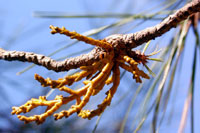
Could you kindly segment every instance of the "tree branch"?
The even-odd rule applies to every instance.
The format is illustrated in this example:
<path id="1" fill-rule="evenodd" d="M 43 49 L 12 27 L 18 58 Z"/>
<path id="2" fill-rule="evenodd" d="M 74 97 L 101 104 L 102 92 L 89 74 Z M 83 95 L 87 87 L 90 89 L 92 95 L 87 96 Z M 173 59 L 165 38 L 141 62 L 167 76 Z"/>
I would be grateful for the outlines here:
<path id="1" fill-rule="evenodd" d="M 112 35 L 105 38 L 106 41 L 110 43 L 115 45 L 118 44 L 124 45 L 124 47 L 129 48 L 131 49 L 143 44 L 143 43 L 148 42 L 148 41 L 160 36 L 165 33 L 171 29 L 175 27 L 182 21 L 186 19 L 191 15 L 197 12 L 200 12 L 200 0 L 196 0 L 196 1 L 191 2 L 186 5 L 180 9 L 178 10 L 173 14 L 169 16 L 160 23 L 155 26 L 150 27 L 143 30 L 135 33 L 127 34 L 121 35 L 123 34 Z M 119 47 L 121 47 L 120 45 Z"/>
<path id="2" fill-rule="evenodd" d="M 160 23 L 155 26 L 151 27 L 135 33 L 127 34 L 116 34 L 109 36 L 102 40 L 102 42 L 103 43 L 107 43 L 111 44 L 114 51 L 115 56 L 119 55 L 123 53 L 130 53 L 130 50 L 148 41 L 160 36 L 168 31 L 172 28 L 176 27 L 179 23 L 187 18 L 191 15 L 197 12 L 200 12 L 200 0 L 196 0 L 196 1 L 191 2 L 183 7 L 173 14 L 169 16 Z M 99 47 L 95 47 L 90 53 L 79 56 L 74 58 L 70 58 L 63 61 L 56 61 L 46 56 L 28 52 L 8 51 L 4 50 L 0 48 L 0 59 L 11 61 L 16 60 L 26 62 L 31 62 L 35 64 L 43 66 L 50 70 L 53 70 L 57 72 L 62 71 L 66 71 L 70 69 L 78 68 L 81 66 L 86 66 L 90 65 L 101 58 L 102 54 L 103 56 L 105 52 L 109 52 L 107 50 Z M 73 32 L 69 32 L 70 34 L 71 35 L 66 34 L 72 38 L 75 38 L 79 40 L 84 41 L 87 43 L 90 42 L 87 38 L 77 33 Z M 67 30 L 65 29 L 61 29 L 57 27 L 56 32 L 57 33 L 64 34 L 63 30 Z M 95 46 L 101 46 L 102 44 L 97 44 L 101 42 L 101 41 L 94 41 Z"/>
<path id="3" fill-rule="evenodd" d="M 99 60 L 99 55 L 101 55 L 103 51 L 104 50 L 99 47 L 95 47 L 90 53 L 81 55 L 76 57 L 67 59 L 63 61 L 58 61 L 54 60 L 49 57 L 43 55 L 37 54 L 31 52 L 15 51 L 7 51 L 1 48 L 0 49 L 0 59 L 6 60 L 9 61 L 16 61 L 14 60 L 25 62 L 31 62 L 35 64 L 40 65 L 47 68 L 47 69 L 57 71 L 55 72 L 67 71 L 71 69 L 78 68 L 81 66 L 87 66 L 93 64 L 94 62 Z"/>

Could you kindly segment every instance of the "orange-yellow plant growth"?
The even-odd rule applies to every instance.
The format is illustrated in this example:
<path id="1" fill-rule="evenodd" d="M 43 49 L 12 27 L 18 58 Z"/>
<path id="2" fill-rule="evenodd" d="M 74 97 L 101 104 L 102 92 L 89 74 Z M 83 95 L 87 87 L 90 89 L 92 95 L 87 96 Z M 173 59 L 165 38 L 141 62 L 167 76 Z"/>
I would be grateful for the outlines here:
<path id="1" fill-rule="evenodd" d="M 111 101 L 119 85 L 120 81 L 120 67 L 132 73 L 135 80 L 140 83 L 142 82 L 141 78 L 149 79 L 150 77 L 143 71 L 138 68 L 138 64 L 146 64 L 149 57 L 141 53 L 136 51 L 137 58 L 131 57 L 123 53 L 116 55 L 114 49 L 111 44 L 108 43 L 104 40 L 96 40 L 79 34 L 75 32 L 71 32 L 67 30 L 63 27 L 64 28 L 53 27 L 55 26 L 49 26 L 52 30 L 52 34 L 58 33 L 66 35 L 76 39 L 96 46 L 101 47 L 107 51 L 102 55 L 100 57 L 99 61 L 95 62 L 90 66 L 80 66 L 81 71 L 72 75 L 61 78 L 57 80 L 53 80 L 49 78 L 45 79 L 37 74 L 35 74 L 35 79 L 40 82 L 43 87 L 49 86 L 53 89 L 57 89 L 56 88 L 69 94 L 68 96 L 57 95 L 54 100 L 47 100 L 45 96 L 40 96 L 38 100 L 34 98 L 30 100 L 23 105 L 19 107 L 13 107 L 12 114 L 18 115 L 18 118 L 26 123 L 34 121 L 38 124 L 43 123 L 47 117 L 51 115 L 58 110 L 61 106 L 66 104 L 74 100 L 76 101 L 76 104 L 71 106 L 70 108 L 54 114 L 56 120 L 72 115 L 73 113 L 77 113 L 79 117 L 91 119 L 93 117 L 101 114 L 105 109 L 105 108 L 111 104 Z M 112 82 L 112 87 L 107 91 L 106 96 L 102 103 L 97 106 L 97 109 L 93 110 L 83 110 L 84 106 L 89 102 L 91 96 L 98 94 L 102 90 L 105 85 L 111 84 Z M 22 115 L 18 114 L 26 113 L 39 106 L 47 106 L 46 110 L 43 114 L 39 115 L 29 116 L 29 117 Z M 66 87 L 85 78 L 87 80 L 83 81 L 84 86 L 76 90 L 71 89 Z"/>

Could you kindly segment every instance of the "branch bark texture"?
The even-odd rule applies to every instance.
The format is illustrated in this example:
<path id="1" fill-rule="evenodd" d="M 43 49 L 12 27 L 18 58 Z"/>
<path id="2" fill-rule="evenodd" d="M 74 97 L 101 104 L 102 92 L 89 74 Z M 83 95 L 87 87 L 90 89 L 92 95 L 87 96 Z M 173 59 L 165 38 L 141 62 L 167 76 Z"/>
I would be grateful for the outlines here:
<path id="1" fill-rule="evenodd" d="M 81 66 L 87 66 L 93 64 L 94 62 L 99 60 L 99 56 L 104 50 L 99 47 L 95 47 L 90 53 L 81 55 L 76 57 L 67 59 L 63 61 L 58 61 L 54 60 L 49 57 L 31 52 L 15 51 L 7 51 L 3 49 L 0 48 L 0 59 L 3 59 L 9 61 L 14 61 L 31 62 L 33 63 L 47 68 L 47 69 L 57 71 L 55 72 L 67 71 L 71 69 L 78 68 Z"/>
<path id="2" fill-rule="evenodd" d="M 115 53 L 115 55 L 119 55 L 122 52 L 128 53 L 131 49 L 143 44 L 143 43 L 148 42 L 148 41 L 160 36 L 176 26 L 182 21 L 186 19 L 190 16 L 195 13 L 200 12 L 200 0 L 196 0 L 186 5 L 173 14 L 169 16 L 160 23 L 154 26 L 135 33 L 127 34 L 115 34 L 107 37 L 102 40 L 110 44 L 111 44 L 114 49 Z M 99 59 L 102 54 L 106 52 L 106 50 L 102 48 L 98 47 L 95 47 L 90 53 L 78 56 L 79 57 L 71 58 L 67 59 L 63 61 L 56 61 L 50 58 L 43 55 L 41 55 L 29 52 L 9 51 L 0 48 L 0 59 L 4 60 L 13 61 L 15 60 L 20 61 L 27 62 L 31 62 L 35 64 L 43 66 L 50 70 L 53 70 L 57 72 L 63 71 L 67 71 L 70 69 L 78 68 L 81 66 L 87 66 L 92 64 Z M 73 36 L 70 37 L 73 38 Z"/>
<path id="3" fill-rule="evenodd" d="M 200 12 L 200 0 L 198 0 L 189 3 L 180 9 L 178 10 L 173 14 L 169 16 L 160 23 L 156 25 L 145 29 L 141 31 L 136 32 L 136 33 L 127 34 L 121 35 L 123 34 L 112 35 L 105 38 L 106 41 L 116 46 L 117 45 L 122 44 L 120 45 L 124 45 L 125 48 L 134 48 L 141 45 L 146 42 L 162 35 L 171 29 L 175 27 L 182 21 L 186 19 L 191 15 L 195 13 Z"/>

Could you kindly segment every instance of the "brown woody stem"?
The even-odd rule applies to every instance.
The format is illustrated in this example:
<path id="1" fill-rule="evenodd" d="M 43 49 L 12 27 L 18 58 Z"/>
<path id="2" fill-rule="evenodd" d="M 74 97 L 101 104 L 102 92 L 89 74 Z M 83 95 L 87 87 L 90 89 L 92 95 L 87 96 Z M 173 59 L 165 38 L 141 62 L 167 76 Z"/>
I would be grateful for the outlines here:
<path id="1" fill-rule="evenodd" d="M 186 19 L 191 15 L 195 13 L 200 12 L 200 0 L 196 0 L 196 1 L 191 2 L 186 5 L 180 9 L 178 10 L 173 14 L 169 16 L 160 23 L 156 25 L 145 29 L 141 31 L 136 32 L 136 33 L 127 34 L 121 35 L 123 34 L 117 34 L 106 37 L 105 40 L 110 43 L 117 47 L 116 45 L 120 45 L 119 47 L 123 48 L 127 48 L 131 49 L 143 44 L 143 43 L 148 42 L 148 41 L 160 36 L 165 33 L 171 29 L 175 27 L 182 21 Z"/>
<path id="2" fill-rule="evenodd" d="M 107 37 L 102 41 L 104 41 L 112 45 L 112 46 L 115 50 L 115 54 L 121 54 L 121 50 L 122 51 L 128 52 L 127 51 L 153 39 L 160 36 L 168 31 L 172 28 L 177 26 L 179 23 L 187 18 L 191 15 L 195 13 L 200 12 L 200 0 L 196 0 L 196 1 L 191 2 L 183 7 L 173 14 L 169 16 L 160 23 L 155 26 L 151 27 L 135 33 L 127 34 L 121 35 L 123 34 L 115 34 Z M 53 70 L 57 72 L 62 71 L 68 71 L 66 70 L 77 68 L 81 66 L 86 66 L 90 65 L 96 61 L 99 60 L 100 55 L 101 55 L 106 51 L 101 48 L 97 47 L 90 52 L 90 53 L 79 56 L 74 58 L 70 58 L 63 61 L 56 61 L 46 56 L 33 53 L 25 52 L 11 51 L 7 51 L 0 48 L 0 59 L 11 61 L 16 60 L 26 62 L 31 62 L 35 64 L 43 66 L 50 70 Z"/>
<path id="3" fill-rule="evenodd" d="M 155 39 L 155 38 L 160 36 L 165 33 L 171 29 L 175 27 L 182 21 L 186 19 L 191 15 L 197 12 L 200 12 L 200 0 L 196 0 L 198 1 L 194 1 L 186 5 L 173 14 L 169 16 L 160 23 L 155 26 L 151 27 L 148 28 L 138 32 L 131 34 L 127 34 L 125 38 L 129 38 L 130 41 L 131 39 L 133 43 L 129 46 L 129 47 L 133 48 L 138 46 L 144 43 L 149 41 L 150 40 Z M 132 37 L 127 37 L 130 36 Z"/>
<path id="4" fill-rule="evenodd" d="M 15 51 L 7 51 L 1 48 L 0 49 L 0 59 L 6 60 L 9 61 L 16 61 L 14 60 L 25 62 L 31 62 L 35 64 L 40 65 L 47 68 L 47 69 L 57 71 L 55 72 L 67 71 L 71 69 L 79 68 L 81 66 L 86 66 L 91 65 L 95 62 L 99 60 L 99 57 L 100 55 L 104 50 L 98 47 L 95 47 L 90 53 L 81 55 L 77 57 L 67 59 L 63 61 L 58 61 L 54 60 L 49 57 L 43 55 L 37 54 L 31 52 Z"/>

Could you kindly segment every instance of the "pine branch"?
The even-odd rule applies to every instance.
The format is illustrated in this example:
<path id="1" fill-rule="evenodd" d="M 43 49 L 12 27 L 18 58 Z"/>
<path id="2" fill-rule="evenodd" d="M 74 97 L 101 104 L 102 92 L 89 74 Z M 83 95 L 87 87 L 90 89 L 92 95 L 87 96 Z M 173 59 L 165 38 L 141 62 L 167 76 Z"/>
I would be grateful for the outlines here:
<path id="1" fill-rule="evenodd" d="M 58 61 L 54 60 L 49 57 L 43 55 L 37 54 L 31 52 L 15 51 L 7 51 L 1 48 L 0 49 L 0 59 L 3 59 L 9 61 L 16 61 L 14 60 L 25 62 L 31 62 L 35 64 L 40 65 L 50 70 L 53 70 L 57 72 L 66 71 L 70 70 L 71 69 L 78 68 L 81 66 L 88 66 L 99 60 L 99 55 L 101 55 L 104 50 L 99 47 L 95 47 L 90 53 L 81 55 L 73 58 L 66 59 L 63 61 Z"/>
<path id="2" fill-rule="evenodd" d="M 195 13 L 200 12 L 200 0 L 195 1 L 191 2 L 183 7 L 173 14 L 169 16 L 159 24 L 156 25 L 135 33 L 127 34 L 116 34 L 109 36 L 104 39 L 100 41 L 96 40 L 93 45 L 100 46 L 105 43 L 106 44 L 111 44 L 114 50 L 115 55 L 118 55 L 122 53 L 128 53 L 132 50 L 131 49 L 143 44 L 144 43 L 155 38 L 160 36 L 176 26 L 182 21 L 186 19 L 190 16 Z M 100 59 L 98 58 L 103 55 L 106 50 L 104 46 L 107 46 L 105 45 L 101 48 L 97 47 L 90 52 L 90 53 L 82 55 L 77 57 L 64 60 L 65 61 L 58 62 L 46 56 L 33 53 L 25 52 L 12 51 L 8 51 L 1 49 L 0 50 L 0 59 L 11 61 L 16 60 L 26 62 L 31 62 L 35 64 L 43 66 L 50 70 L 53 70 L 57 72 L 62 71 L 66 71 L 70 69 L 79 68 L 79 67 L 84 65 L 86 66 L 90 65 L 96 61 Z M 84 41 L 88 44 L 88 39 L 87 36 L 85 41 L 83 36 L 75 32 L 68 32 L 71 34 L 66 36 L 70 36 L 72 39 L 75 38 L 79 40 Z M 52 32 L 53 34 L 56 33 L 65 34 L 66 30 L 66 29 L 51 26 Z M 89 38 L 89 40 L 93 39 Z M 56 32 L 55 31 L 56 28 Z"/>
<path id="3" fill-rule="evenodd" d="M 175 27 L 182 21 L 186 19 L 191 15 L 195 13 L 200 12 L 200 0 L 196 0 L 196 1 L 191 2 L 186 5 L 180 9 L 178 10 L 173 14 L 164 19 L 163 21 L 155 26 L 150 27 L 138 32 L 134 33 L 121 35 L 122 34 L 116 35 L 112 35 L 105 38 L 106 41 L 112 44 L 123 43 L 122 45 L 126 45 L 123 47 L 134 48 L 146 42 L 162 35 L 171 29 Z"/>
<path id="4" fill-rule="evenodd" d="M 52 29 L 51 33 L 54 34 L 59 33 L 68 36 L 72 39 L 75 39 L 96 46 L 90 53 L 67 59 L 63 61 L 57 61 L 45 56 L 29 52 L 11 51 L 7 51 L 1 48 L 0 49 L 0 59 L 11 61 L 17 60 L 24 62 L 31 62 L 35 64 L 40 65 L 56 72 L 65 71 L 76 68 L 80 68 L 81 72 L 76 73 L 57 80 L 53 80 L 49 78 L 44 78 L 35 73 L 35 79 L 44 87 L 50 86 L 53 89 L 58 89 L 69 94 L 66 97 L 57 95 L 54 100 L 47 100 L 45 96 L 41 96 L 37 99 L 34 98 L 28 101 L 23 105 L 19 107 L 12 107 L 12 114 L 16 114 L 18 118 L 26 123 L 34 121 L 38 124 L 42 124 L 47 117 L 51 115 L 62 106 L 75 99 L 76 103 L 66 110 L 62 110 L 61 112 L 54 114 L 55 121 L 64 117 L 68 117 L 76 112 L 79 117 L 90 119 L 95 116 L 99 115 L 104 111 L 106 107 L 110 105 L 113 97 L 120 83 L 120 67 L 133 74 L 133 78 L 138 83 L 142 83 L 143 78 L 147 79 L 151 78 L 144 71 L 139 69 L 138 65 L 141 64 L 145 65 L 151 58 L 147 55 L 138 51 L 132 51 L 132 49 L 167 32 L 172 28 L 177 26 L 179 23 L 195 13 L 200 12 L 200 0 L 198 0 L 188 4 L 176 12 L 165 19 L 165 20 L 153 27 L 148 28 L 138 32 L 130 34 L 116 34 L 109 36 L 102 40 L 96 40 L 82 35 L 75 32 L 71 32 L 63 28 L 51 26 L 49 27 Z M 87 110 L 83 109 L 89 101 L 91 97 L 97 95 L 102 90 L 105 85 L 112 84 L 112 87 L 106 92 L 106 96 L 101 104 L 99 104 L 95 110 Z M 39 106 L 47 106 L 46 110 L 43 114 L 30 116 L 20 115 L 22 113 L 27 113 Z M 84 86 L 76 90 L 65 87 L 73 84 L 73 83 L 81 81 L 85 77 Z"/>

